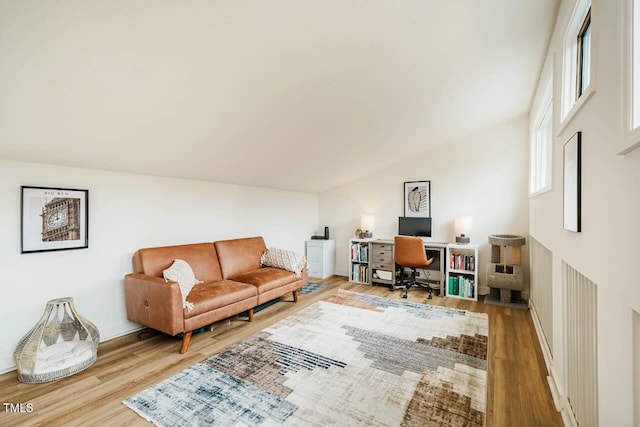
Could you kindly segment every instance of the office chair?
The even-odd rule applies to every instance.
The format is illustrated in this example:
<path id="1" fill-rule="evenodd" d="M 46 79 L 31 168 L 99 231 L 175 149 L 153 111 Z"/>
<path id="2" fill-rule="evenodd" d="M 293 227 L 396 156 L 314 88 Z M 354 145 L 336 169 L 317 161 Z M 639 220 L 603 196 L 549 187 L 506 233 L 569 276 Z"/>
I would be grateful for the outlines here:
<path id="1" fill-rule="evenodd" d="M 429 266 L 435 259 L 427 259 L 423 240 L 419 237 L 399 236 L 395 236 L 394 241 L 394 262 L 401 267 L 400 284 L 392 286 L 392 290 L 404 288 L 404 293 L 401 298 L 407 298 L 408 289 L 414 286 L 425 287 L 428 291 L 428 299 L 432 299 L 432 287 L 427 283 L 420 283 L 416 282 L 416 269 Z M 404 283 L 404 267 L 411 268 L 411 277 L 409 282 Z"/>

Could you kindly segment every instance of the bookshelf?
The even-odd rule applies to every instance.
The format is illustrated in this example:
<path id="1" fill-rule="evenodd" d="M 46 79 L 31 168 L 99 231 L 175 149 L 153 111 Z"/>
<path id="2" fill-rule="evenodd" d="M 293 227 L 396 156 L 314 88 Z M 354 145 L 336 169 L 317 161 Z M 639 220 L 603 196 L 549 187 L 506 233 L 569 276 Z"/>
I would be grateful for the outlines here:
<path id="1" fill-rule="evenodd" d="M 445 288 L 446 296 L 463 299 L 477 301 L 478 283 L 478 245 L 470 244 L 460 244 L 448 243 L 446 249 L 446 260 L 447 264 Z"/>
<path id="2" fill-rule="evenodd" d="M 370 284 L 369 252 L 369 239 L 349 239 L 349 281 L 356 283 Z"/>

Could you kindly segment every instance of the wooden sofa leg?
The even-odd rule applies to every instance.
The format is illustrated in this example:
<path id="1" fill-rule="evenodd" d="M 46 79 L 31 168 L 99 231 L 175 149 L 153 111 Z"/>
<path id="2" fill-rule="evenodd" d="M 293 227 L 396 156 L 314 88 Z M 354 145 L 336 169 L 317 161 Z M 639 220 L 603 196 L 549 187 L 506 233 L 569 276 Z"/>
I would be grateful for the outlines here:
<path id="1" fill-rule="evenodd" d="M 192 335 L 192 331 L 184 333 L 181 347 L 180 352 L 180 354 L 185 354 L 187 351 Z"/>
<path id="2" fill-rule="evenodd" d="M 298 294 L 297 290 L 292 292 L 293 296 L 293 301 L 296 302 L 298 301 Z"/>
<path id="3" fill-rule="evenodd" d="M 249 322 L 253 322 L 254 311 L 255 310 L 251 309 L 248 311 L 249 321 Z"/>

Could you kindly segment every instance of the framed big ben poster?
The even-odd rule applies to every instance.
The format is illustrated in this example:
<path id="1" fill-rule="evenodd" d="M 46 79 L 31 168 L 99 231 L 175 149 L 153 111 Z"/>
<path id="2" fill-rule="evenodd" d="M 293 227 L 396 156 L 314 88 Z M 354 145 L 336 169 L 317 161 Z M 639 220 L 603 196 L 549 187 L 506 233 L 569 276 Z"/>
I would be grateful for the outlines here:
<path id="1" fill-rule="evenodd" d="M 21 252 L 25 253 L 60 250 L 88 248 L 88 190 L 61 188 L 21 186 L 21 207 L 22 211 L 21 220 Z"/>

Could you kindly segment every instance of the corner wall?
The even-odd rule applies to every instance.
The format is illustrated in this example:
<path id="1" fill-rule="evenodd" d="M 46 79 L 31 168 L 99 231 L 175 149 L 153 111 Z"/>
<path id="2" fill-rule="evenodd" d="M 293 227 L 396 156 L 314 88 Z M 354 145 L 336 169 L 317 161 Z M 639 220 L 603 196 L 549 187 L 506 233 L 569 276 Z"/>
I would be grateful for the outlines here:
<path id="1" fill-rule="evenodd" d="M 315 232 L 318 221 L 318 196 L 314 194 L 284 191 L 207 182 L 157 177 L 0 160 L 0 262 L 2 273 L 2 298 L 4 302 L 0 322 L 0 342 L 4 343 L 0 352 L 0 372 L 15 369 L 12 354 L 19 340 L 40 318 L 49 299 L 72 296 L 78 312 L 97 325 L 103 341 L 140 328 L 137 324 L 127 321 L 124 297 L 124 275 L 132 271 L 131 258 L 134 251 L 143 247 L 212 241 L 221 239 L 263 235 L 268 246 L 304 251 L 304 241 Z M 89 249 L 20 254 L 20 188 L 21 184 L 89 189 Z"/>
<path id="2" fill-rule="evenodd" d="M 485 265 L 490 261 L 490 247 L 486 239 L 489 234 L 504 233 L 528 236 L 528 122 L 527 116 L 521 116 L 453 143 L 448 143 L 416 155 L 408 162 L 397 164 L 393 167 L 373 172 L 361 179 L 320 194 L 320 226 L 329 225 L 332 239 L 336 239 L 336 274 L 348 275 L 348 241 L 359 227 L 361 213 L 371 213 L 375 215 L 375 225 L 374 238 L 392 238 L 398 233 L 398 217 L 403 215 L 403 191 L 405 181 L 431 180 L 432 242 L 454 242 L 453 224 L 455 217 L 462 215 L 473 215 L 471 242 L 479 245 L 479 267 L 480 293 L 486 285 Z M 528 272 L 528 244 L 523 249 L 522 259 Z M 353 168 L 367 169 L 367 165 L 354 163 Z"/>

